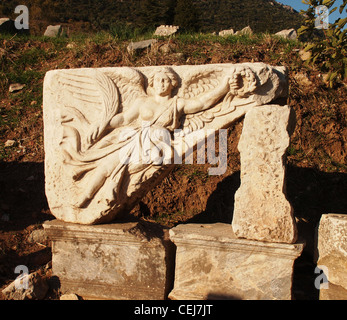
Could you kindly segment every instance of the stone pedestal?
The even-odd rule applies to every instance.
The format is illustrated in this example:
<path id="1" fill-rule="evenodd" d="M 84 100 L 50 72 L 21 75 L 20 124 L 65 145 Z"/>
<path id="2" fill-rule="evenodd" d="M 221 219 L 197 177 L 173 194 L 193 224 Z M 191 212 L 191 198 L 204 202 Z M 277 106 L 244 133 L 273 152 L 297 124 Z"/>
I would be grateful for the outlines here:
<path id="1" fill-rule="evenodd" d="M 218 223 L 205 225 L 195 224 L 180 225 L 170 230 L 170 239 L 177 245 L 174 289 L 169 293 L 169 298 L 178 300 L 195 299 L 277 299 L 283 300 L 291 299 L 292 279 L 294 261 L 301 253 L 304 247 L 303 243 L 289 244 L 263 242 L 236 238 L 230 225 Z"/>
<path id="2" fill-rule="evenodd" d="M 322 283 L 317 283 L 320 287 L 320 300 L 347 300 L 347 214 L 324 214 L 321 218 L 318 233 L 318 258 L 317 265 L 324 273 L 324 278 L 321 276 Z M 318 277 L 316 282 L 320 282 Z"/>
<path id="3" fill-rule="evenodd" d="M 74 293 L 86 299 L 130 299 L 134 300 L 141 299 L 165 299 L 173 284 L 174 254 L 174 247 L 168 238 L 168 231 L 156 225 L 139 223 L 125 223 L 91 226 L 67 223 L 57 220 L 44 223 L 45 232 L 52 241 L 52 262 L 53 274 L 59 278 L 62 293 Z"/>

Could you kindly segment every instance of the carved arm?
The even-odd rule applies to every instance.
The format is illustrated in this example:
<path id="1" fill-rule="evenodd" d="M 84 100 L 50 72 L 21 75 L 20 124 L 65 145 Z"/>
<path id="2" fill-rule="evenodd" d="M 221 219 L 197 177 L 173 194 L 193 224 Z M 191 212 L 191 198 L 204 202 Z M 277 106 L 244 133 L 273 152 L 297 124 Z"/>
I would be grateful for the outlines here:
<path id="1" fill-rule="evenodd" d="M 238 89 L 237 78 L 235 77 L 229 78 L 231 77 L 225 77 L 222 82 L 220 86 L 213 90 L 203 94 L 198 97 L 194 99 L 188 100 L 182 100 L 184 99 L 178 101 L 178 108 L 179 112 L 183 112 L 185 114 L 191 114 L 206 110 L 211 107 L 215 104 L 231 90 Z"/>

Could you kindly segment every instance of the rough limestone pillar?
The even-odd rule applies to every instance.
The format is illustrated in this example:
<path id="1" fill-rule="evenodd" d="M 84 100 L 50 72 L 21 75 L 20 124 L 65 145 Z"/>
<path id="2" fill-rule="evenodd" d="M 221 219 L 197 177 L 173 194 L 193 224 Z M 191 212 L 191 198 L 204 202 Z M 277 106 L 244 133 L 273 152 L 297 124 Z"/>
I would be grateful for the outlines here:
<path id="1" fill-rule="evenodd" d="M 285 153 L 290 141 L 290 133 L 288 128 L 293 127 L 293 115 L 289 106 L 265 105 L 251 109 L 245 116 L 243 129 L 238 148 L 240 152 L 241 164 L 241 185 L 235 195 L 235 204 L 232 225 L 236 237 L 264 241 L 290 243 L 295 243 L 297 238 L 297 231 L 292 208 L 285 195 Z"/>
<path id="2" fill-rule="evenodd" d="M 324 273 L 325 278 L 318 275 L 315 283 L 320 286 L 320 300 L 347 300 L 347 215 L 339 214 L 323 214 L 320 222 L 318 232 L 318 258 L 317 265 Z M 323 283 L 319 282 L 324 279 Z"/>

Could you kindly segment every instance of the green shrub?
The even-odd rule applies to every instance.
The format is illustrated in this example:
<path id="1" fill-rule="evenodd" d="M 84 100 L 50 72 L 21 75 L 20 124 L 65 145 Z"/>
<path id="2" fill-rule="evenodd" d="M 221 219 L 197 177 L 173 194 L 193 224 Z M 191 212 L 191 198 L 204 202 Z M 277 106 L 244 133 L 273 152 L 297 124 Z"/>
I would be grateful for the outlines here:
<path id="1" fill-rule="evenodd" d="M 109 32 L 114 39 L 117 40 L 123 41 L 124 40 L 134 40 L 145 36 L 149 31 L 147 28 L 135 27 L 133 25 L 125 23 L 113 23 L 109 28 Z"/>
<path id="2" fill-rule="evenodd" d="M 333 23 L 329 24 L 328 29 L 322 29 L 321 34 L 315 27 L 316 18 L 315 11 L 316 6 L 325 5 L 329 10 L 329 14 L 339 9 L 340 15 L 344 10 L 346 11 L 347 0 L 343 0 L 343 2 L 339 7 L 335 5 L 336 0 L 303 0 L 304 3 L 309 5 L 309 9 L 305 12 L 306 16 L 306 19 L 302 27 L 298 30 L 299 36 L 308 39 L 309 42 L 304 49 L 311 52 L 311 56 L 307 63 L 319 67 L 322 72 L 328 72 L 328 79 L 330 87 L 332 87 L 337 83 L 343 81 L 347 78 L 347 30 L 345 26 L 347 22 L 347 18 L 339 18 Z"/>

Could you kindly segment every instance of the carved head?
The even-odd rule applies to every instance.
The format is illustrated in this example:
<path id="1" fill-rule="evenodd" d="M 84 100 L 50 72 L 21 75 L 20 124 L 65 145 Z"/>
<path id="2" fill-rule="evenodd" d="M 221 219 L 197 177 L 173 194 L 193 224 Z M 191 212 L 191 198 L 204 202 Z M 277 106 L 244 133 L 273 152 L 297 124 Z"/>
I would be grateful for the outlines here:
<path id="1" fill-rule="evenodd" d="M 153 74 L 149 77 L 148 82 L 149 86 L 153 88 L 155 94 L 162 96 L 166 96 L 171 95 L 172 90 L 178 85 L 178 81 L 177 76 L 171 68 L 166 67 L 161 70 L 160 71 Z"/>

